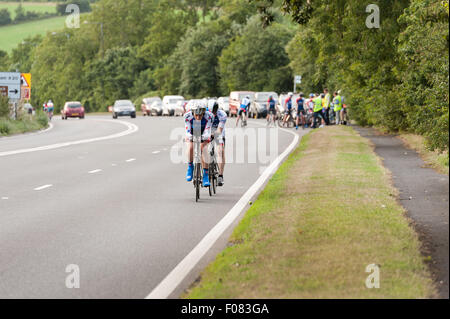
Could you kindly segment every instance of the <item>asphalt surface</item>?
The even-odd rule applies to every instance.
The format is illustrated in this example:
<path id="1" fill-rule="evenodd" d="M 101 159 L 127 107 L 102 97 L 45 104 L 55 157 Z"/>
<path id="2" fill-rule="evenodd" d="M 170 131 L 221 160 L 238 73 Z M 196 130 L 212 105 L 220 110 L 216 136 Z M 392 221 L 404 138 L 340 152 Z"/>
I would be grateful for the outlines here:
<path id="1" fill-rule="evenodd" d="M 407 211 L 409 216 L 414 222 L 420 236 L 423 247 L 423 254 L 432 258 L 430 265 L 439 293 L 440 298 L 449 299 L 449 177 L 438 173 L 430 168 L 426 168 L 425 164 L 416 151 L 406 148 L 400 139 L 394 136 L 380 135 L 372 129 L 355 127 L 362 136 L 370 139 L 375 146 L 375 152 L 384 160 L 384 164 L 392 173 L 394 185 L 400 192 L 400 202 Z"/>
<path id="2" fill-rule="evenodd" d="M 257 179 L 268 163 L 253 163 L 247 155 L 242 163 L 234 163 L 227 166 L 224 186 L 212 199 L 204 189 L 201 201 L 195 204 L 194 187 L 185 181 L 186 163 L 174 160 L 180 157 L 184 124 L 181 118 L 155 118 L 119 119 L 139 126 L 138 132 L 118 138 L 27 153 L 1 156 L 7 152 L 111 135 L 127 130 L 126 126 L 117 122 L 111 122 L 109 117 L 89 117 L 84 120 L 63 121 L 54 117 L 54 128 L 40 134 L 29 134 L 0 139 L 0 298 L 144 298 L 197 244 L 222 218 Z M 78 265 L 80 272 L 80 289 L 66 288 L 66 278 L 73 273 L 65 272 L 68 265 Z M 279 130 L 274 155 L 282 153 L 293 140 L 293 135 Z M 232 145 L 231 138 L 227 138 L 228 150 L 237 153 L 240 148 L 255 153 L 258 149 L 257 144 Z M 249 121 L 249 128 L 263 128 L 264 121 Z M 234 128 L 234 118 L 226 125 Z M 229 130 L 230 137 L 235 133 Z"/>

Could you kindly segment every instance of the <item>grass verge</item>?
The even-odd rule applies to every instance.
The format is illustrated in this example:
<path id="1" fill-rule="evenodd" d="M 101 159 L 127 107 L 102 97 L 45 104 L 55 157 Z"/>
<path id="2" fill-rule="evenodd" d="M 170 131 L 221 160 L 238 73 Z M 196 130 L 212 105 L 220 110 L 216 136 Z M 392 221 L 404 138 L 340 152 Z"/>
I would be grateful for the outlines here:
<path id="1" fill-rule="evenodd" d="M 399 135 L 400 139 L 404 142 L 406 146 L 417 151 L 426 164 L 439 172 L 443 174 L 449 175 L 449 156 L 448 152 L 444 153 L 440 153 L 435 151 L 431 151 L 426 147 L 425 140 L 421 135 L 412 134 L 404 133 Z"/>
<path id="2" fill-rule="evenodd" d="M 46 115 L 42 113 L 38 113 L 36 117 L 32 118 L 25 116 L 19 120 L 12 120 L 4 118 L 0 118 L 0 137 L 5 136 L 24 133 L 28 132 L 37 131 L 48 127 L 48 120 Z"/>
<path id="3" fill-rule="evenodd" d="M 315 131 L 304 137 L 300 145 L 279 169 L 234 231 L 230 239 L 230 245 L 202 272 L 200 281 L 181 297 L 188 298 L 398 298 L 425 298 L 435 296 L 435 292 L 430 274 L 419 251 L 420 247 L 418 236 L 410 226 L 402 208 L 397 202 L 395 189 L 391 186 L 389 176 L 374 153 L 368 141 L 362 138 L 351 127 L 330 127 Z M 367 289 L 365 283 L 367 278 L 366 267 L 372 264 L 380 265 L 380 289 Z"/>

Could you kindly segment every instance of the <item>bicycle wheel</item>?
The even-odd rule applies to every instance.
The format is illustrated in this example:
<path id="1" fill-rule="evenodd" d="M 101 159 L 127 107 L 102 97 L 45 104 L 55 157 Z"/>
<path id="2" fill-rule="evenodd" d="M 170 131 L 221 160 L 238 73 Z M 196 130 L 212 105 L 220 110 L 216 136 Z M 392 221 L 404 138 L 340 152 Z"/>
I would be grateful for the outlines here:
<path id="1" fill-rule="evenodd" d="M 196 198 L 196 202 L 198 202 L 200 198 L 201 173 L 201 168 L 200 164 L 196 164 L 195 169 L 195 178 Z"/>
<path id="2" fill-rule="evenodd" d="M 212 188 L 213 194 L 216 194 L 216 182 L 217 178 L 216 171 L 216 165 L 214 161 L 213 161 L 212 165 L 209 167 L 211 167 L 210 172 L 210 181 Z"/>

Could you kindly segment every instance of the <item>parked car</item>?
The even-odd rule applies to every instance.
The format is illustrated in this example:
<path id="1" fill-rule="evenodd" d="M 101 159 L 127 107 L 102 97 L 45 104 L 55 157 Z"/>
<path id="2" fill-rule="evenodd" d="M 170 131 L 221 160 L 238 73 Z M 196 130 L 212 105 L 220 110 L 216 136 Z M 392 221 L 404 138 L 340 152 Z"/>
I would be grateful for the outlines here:
<path id="1" fill-rule="evenodd" d="M 141 110 L 144 116 L 161 116 L 162 114 L 162 107 L 160 108 L 157 107 L 155 108 L 152 107 L 155 105 L 157 106 L 163 104 L 161 98 L 157 97 L 150 97 L 148 98 L 143 98 L 141 106 Z M 153 103 L 158 101 L 161 102 L 161 104 L 155 104 Z"/>
<path id="2" fill-rule="evenodd" d="M 132 118 L 136 118 L 136 108 L 134 104 L 129 100 L 118 100 L 114 102 L 113 111 L 113 118 L 116 119 L 119 117 L 124 116 L 129 116 Z"/>
<path id="3" fill-rule="evenodd" d="M 255 98 L 255 93 L 250 91 L 236 91 L 230 93 L 230 97 L 229 108 L 230 117 L 234 117 L 233 116 L 237 117 L 241 102 L 246 96 L 250 97 L 252 103 L 254 102 Z"/>
<path id="4" fill-rule="evenodd" d="M 174 115 L 177 116 L 183 116 L 185 112 L 185 109 L 186 101 L 183 100 L 182 102 L 181 100 L 176 103 L 176 105 Z"/>
<path id="5" fill-rule="evenodd" d="M 74 118 L 84 119 L 85 115 L 85 110 L 81 103 L 79 102 L 66 102 L 62 110 L 61 111 L 61 115 L 63 120 L 67 120 L 69 118 Z"/>
<path id="6" fill-rule="evenodd" d="M 219 105 L 219 108 L 225 112 L 229 116 L 230 111 L 230 107 L 229 102 L 230 101 L 229 97 L 220 97 L 217 101 Z"/>
<path id="7" fill-rule="evenodd" d="M 183 102 L 185 101 L 184 97 L 180 96 L 165 96 L 163 99 L 163 109 L 167 109 L 167 114 L 168 112 L 169 116 L 174 116 L 176 112 L 178 102 Z M 178 109 L 178 115 L 180 114 L 180 110 Z"/>
<path id="8" fill-rule="evenodd" d="M 255 100 L 251 107 L 250 114 L 252 117 L 256 117 L 258 118 L 263 117 L 267 117 L 269 107 L 268 102 L 270 95 L 276 102 L 278 99 L 278 94 L 274 92 L 259 92 L 255 94 Z"/>

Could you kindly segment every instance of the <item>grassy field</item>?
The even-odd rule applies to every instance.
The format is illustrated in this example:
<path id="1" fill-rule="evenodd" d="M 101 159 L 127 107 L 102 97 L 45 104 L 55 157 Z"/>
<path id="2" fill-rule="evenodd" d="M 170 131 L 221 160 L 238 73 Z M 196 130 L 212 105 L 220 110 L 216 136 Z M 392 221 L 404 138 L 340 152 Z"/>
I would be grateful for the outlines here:
<path id="1" fill-rule="evenodd" d="M 395 189 L 391 186 L 389 175 L 382 166 L 368 142 L 349 127 L 331 127 L 314 131 L 305 137 L 300 146 L 279 169 L 234 231 L 229 245 L 202 273 L 199 282 L 185 293 L 184 298 L 412 298 L 427 298 L 436 295 L 425 260 L 421 255 L 418 236 L 410 226 L 402 208 L 397 202 Z M 380 289 L 368 289 L 365 285 L 368 275 L 366 267 L 373 264 L 380 266 Z"/>
<path id="2" fill-rule="evenodd" d="M 65 24 L 66 17 L 56 17 L 47 19 L 34 21 L 20 24 L 0 27 L 0 48 L 5 51 L 10 52 L 14 48 L 26 38 L 32 36 L 38 35 L 39 34 L 44 35 L 48 31 L 53 31 L 58 30 L 64 28 Z"/>
<path id="3" fill-rule="evenodd" d="M 428 165 L 443 174 L 449 174 L 449 153 L 443 153 L 433 152 L 427 149 L 425 144 L 425 140 L 422 136 L 414 134 L 409 134 L 405 133 L 399 135 L 399 136 L 409 148 L 416 150 L 427 164 Z"/>
<path id="4" fill-rule="evenodd" d="M 56 11 L 56 3 L 54 2 L 23 2 L 22 6 L 25 11 L 32 11 L 42 13 L 55 13 Z M 18 2 L 0 2 L 0 9 L 4 9 L 5 8 L 9 10 L 11 14 L 11 18 L 13 18 L 14 20 L 15 15 L 15 11 L 19 4 Z"/>

